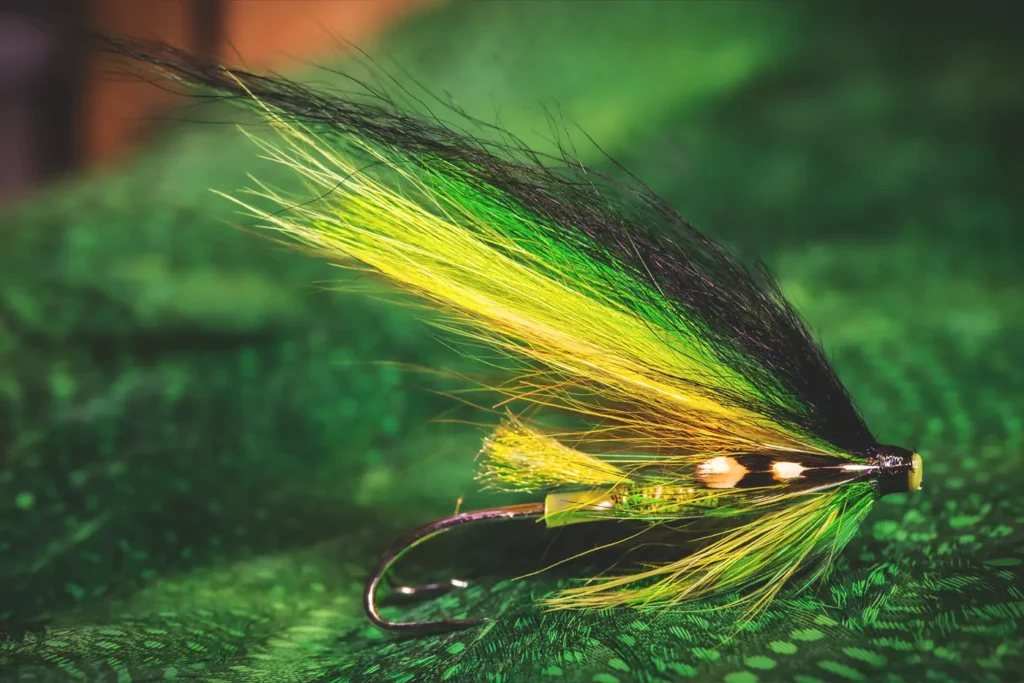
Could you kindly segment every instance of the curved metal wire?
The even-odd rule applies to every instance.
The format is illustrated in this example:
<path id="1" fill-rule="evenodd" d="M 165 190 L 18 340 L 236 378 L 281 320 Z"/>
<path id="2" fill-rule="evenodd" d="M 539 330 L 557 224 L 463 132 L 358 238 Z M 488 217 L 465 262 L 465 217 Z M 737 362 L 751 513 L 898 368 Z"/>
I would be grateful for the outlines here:
<path id="1" fill-rule="evenodd" d="M 379 584 L 393 564 L 410 549 L 453 527 L 469 523 L 540 517 L 544 515 L 544 502 L 539 502 L 493 508 L 462 513 L 434 521 L 412 530 L 401 537 L 385 552 L 377 568 L 366 584 L 363 596 L 364 609 L 369 619 L 379 628 L 388 632 L 407 635 L 420 635 L 461 629 L 483 624 L 487 618 L 461 619 L 444 619 L 432 621 L 414 621 L 400 622 L 388 620 L 379 615 L 376 604 L 376 594 Z M 468 582 L 453 577 L 447 581 L 410 586 L 402 585 L 392 585 L 392 589 L 405 596 L 414 597 L 441 594 L 453 589 L 468 587 Z"/>

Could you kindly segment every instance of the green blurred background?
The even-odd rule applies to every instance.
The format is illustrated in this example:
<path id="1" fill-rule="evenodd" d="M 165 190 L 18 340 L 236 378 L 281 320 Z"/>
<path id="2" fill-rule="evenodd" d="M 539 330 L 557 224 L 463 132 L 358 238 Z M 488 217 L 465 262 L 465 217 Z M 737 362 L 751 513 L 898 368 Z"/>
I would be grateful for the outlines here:
<path id="1" fill-rule="evenodd" d="M 208 191 L 242 188 L 246 173 L 288 184 L 225 119 L 230 109 L 175 112 L 207 123 L 170 125 L 146 151 L 117 169 L 57 184 L 0 212 L 0 680 L 483 681 L 930 681 L 1020 680 L 1024 666 L 1024 473 L 1024 278 L 1023 272 L 1024 54 L 1019 46 L 1020 13 L 1010 6 L 963 7 L 738 3 L 493 3 L 429 6 L 393 25 L 370 49 L 387 70 L 518 134 L 537 147 L 550 145 L 550 114 L 583 131 L 707 232 L 748 257 L 764 257 L 819 336 L 880 441 L 919 447 L 927 465 L 923 492 L 881 500 L 822 587 L 799 595 L 787 591 L 763 617 L 735 633 L 735 615 L 544 614 L 530 603 L 572 577 L 559 572 L 510 581 L 559 538 L 512 525 L 447 539 L 409 557 L 403 575 L 443 576 L 454 568 L 476 580 L 472 588 L 428 603 L 391 607 L 390 616 L 495 615 L 485 628 L 403 641 L 381 635 L 362 616 L 358 593 L 382 549 L 406 528 L 446 514 L 499 501 L 474 490 L 473 458 L 493 416 L 445 395 L 463 386 L 451 376 L 480 370 L 443 343 L 417 310 L 336 288 L 341 271 L 241 230 L 233 205 Z M 586 162 L 612 172 L 611 164 L 579 133 L 577 150 Z M 306 77 L 338 83 L 331 74 L 310 70 Z"/>

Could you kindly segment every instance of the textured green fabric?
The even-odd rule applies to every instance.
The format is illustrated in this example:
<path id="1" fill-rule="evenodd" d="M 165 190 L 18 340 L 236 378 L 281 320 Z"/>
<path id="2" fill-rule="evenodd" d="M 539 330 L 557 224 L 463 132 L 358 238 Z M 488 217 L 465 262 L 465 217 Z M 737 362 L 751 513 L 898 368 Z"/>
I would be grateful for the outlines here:
<path id="1" fill-rule="evenodd" d="M 821 587 L 798 595 L 788 590 L 761 619 L 737 630 L 735 614 L 541 613 L 530 602 L 574 575 L 564 570 L 513 581 L 569 541 L 524 523 L 443 538 L 402 562 L 403 577 L 470 575 L 473 587 L 426 603 L 387 607 L 390 617 L 494 615 L 482 629 L 397 641 L 371 628 L 360 611 L 360 587 L 385 546 L 406 528 L 451 512 L 460 495 L 471 508 L 506 500 L 475 493 L 471 462 L 491 417 L 440 393 L 464 386 L 447 374 L 418 373 L 416 367 L 481 372 L 434 337 L 416 309 L 330 288 L 343 273 L 229 226 L 234 209 L 207 189 L 234 190 L 248 172 L 279 179 L 238 135 L 219 125 L 177 130 L 128 168 L 62 185 L 0 216 L 0 680 L 511 681 L 892 681 L 1020 680 L 1024 673 L 1024 473 L 1024 291 L 1021 189 L 1024 58 L 1017 49 L 1019 18 L 977 12 L 830 10 L 760 4 L 484 4 L 441 7 L 400 25 L 385 41 L 386 50 L 431 89 L 543 146 L 548 113 L 563 114 L 707 231 L 770 264 L 815 329 L 880 441 L 918 447 L 926 460 L 924 491 L 882 500 Z M 609 169 L 597 150 L 580 143 L 583 158 Z"/>

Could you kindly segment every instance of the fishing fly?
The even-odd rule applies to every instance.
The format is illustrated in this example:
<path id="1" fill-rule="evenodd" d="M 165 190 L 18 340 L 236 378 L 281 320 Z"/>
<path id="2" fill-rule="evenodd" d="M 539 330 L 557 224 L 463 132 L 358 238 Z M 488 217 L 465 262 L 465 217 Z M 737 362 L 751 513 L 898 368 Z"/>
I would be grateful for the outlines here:
<path id="1" fill-rule="evenodd" d="M 764 609 L 785 583 L 800 572 L 807 583 L 821 578 L 881 495 L 918 490 L 922 480 L 922 458 L 911 450 L 877 443 L 813 337 L 763 266 L 744 266 L 638 181 L 610 179 L 569 158 L 550 158 L 531 151 L 504 130 L 484 141 L 440 120 L 411 113 L 367 85 L 362 96 L 319 91 L 286 79 L 229 68 L 165 46 L 106 38 L 105 47 L 175 81 L 251 105 L 276 131 L 273 140 L 253 137 L 265 154 L 303 178 L 316 201 L 301 201 L 256 180 L 250 194 L 230 197 L 263 223 L 335 263 L 373 270 L 442 311 L 447 330 L 474 344 L 484 343 L 519 365 L 517 379 L 492 387 L 510 399 L 579 417 L 586 427 L 552 433 L 519 416 L 507 419 L 482 443 L 479 478 L 486 487 L 536 494 L 536 502 L 454 514 L 411 531 L 388 549 L 365 587 L 364 606 L 370 621 L 388 632 L 421 633 L 474 626 L 484 618 L 397 622 L 380 616 L 377 591 L 395 562 L 410 549 L 455 526 L 533 518 L 552 528 L 609 519 L 651 530 L 709 520 L 716 524 L 696 550 L 634 572 L 592 576 L 543 599 L 546 609 L 685 609 L 710 596 L 731 595 L 750 615 Z M 448 582 L 392 588 L 407 595 L 426 595 L 466 585 L 454 578 Z"/>

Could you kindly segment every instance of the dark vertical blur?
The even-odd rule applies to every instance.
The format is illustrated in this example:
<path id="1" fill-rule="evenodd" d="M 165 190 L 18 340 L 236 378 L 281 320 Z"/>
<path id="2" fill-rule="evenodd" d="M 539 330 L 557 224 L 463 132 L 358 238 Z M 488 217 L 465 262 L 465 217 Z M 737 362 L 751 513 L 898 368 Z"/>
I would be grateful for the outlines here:
<path id="1" fill-rule="evenodd" d="M 194 49 L 198 53 L 211 58 L 219 57 L 219 49 L 225 34 L 224 9 L 224 0 L 192 0 L 193 9 L 191 13 L 194 18 L 195 40 Z"/>
<path id="2" fill-rule="evenodd" d="M 33 187 L 108 156 L 120 144 L 123 131 L 109 129 L 110 108 L 125 108 L 125 101 L 136 105 L 131 115 L 142 116 L 141 102 L 125 97 L 131 85 L 113 83 L 102 76 L 108 66 L 87 51 L 86 30 L 124 32 L 169 41 L 213 55 L 222 29 L 223 3 L 213 0 L 163 2 L 148 0 L 27 0 L 15 3 L 7 2 L 0 14 L 0 202 L 21 195 Z M 120 98 L 110 97 L 108 91 L 116 91 Z"/>
<path id="3" fill-rule="evenodd" d="M 77 158 L 76 128 L 75 123 L 81 79 L 81 42 L 76 37 L 84 19 L 84 3 L 77 0 L 34 0 L 0 10 L 0 201 L 23 192 L 36 183 L 74 168 Z"/>
<path id="4" fill-rule="evenodd" d="M 353 40 L 363 40 L 415 6 L 431 0 L 375 0 L 371 2 L 324 2 L 316 0 L 265 0 L 249 3 L 230 3 L 225 0 L 0 0 L 0 204 L 67 172 L 115 161 L 159 125 L 153 123 L 159 109 L 174 105 L 174 97 L 166 91 L 120 74 L 118 66 L 105 56 L 88 52 L 82 29 L 132 36 L 161 41 L 215 58 L 232 60 L 243 53 L 247 65 L 273 68 L 292 57 L 306 58 L 338 47 L 327 26 Z"/>

